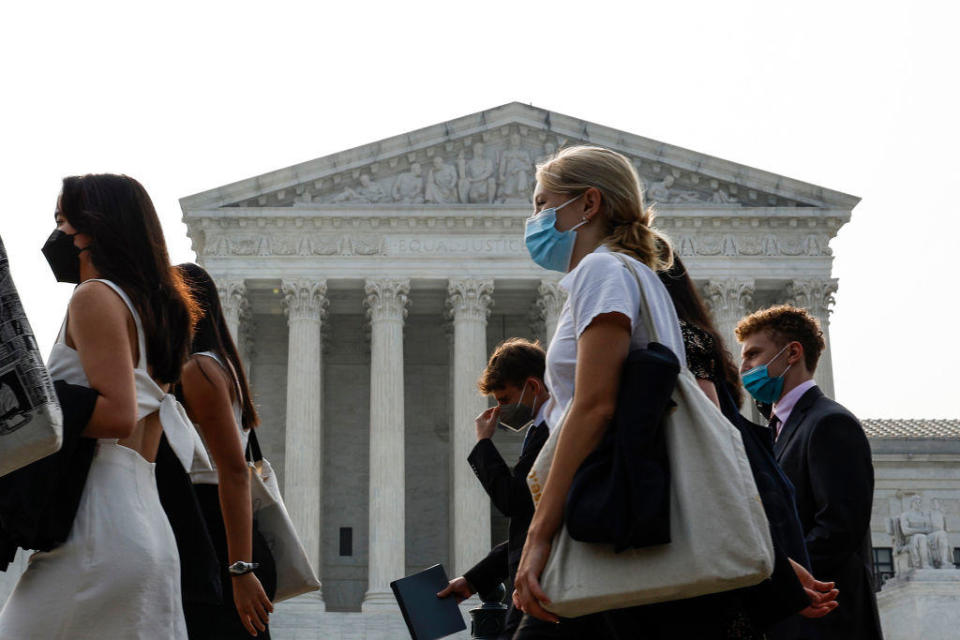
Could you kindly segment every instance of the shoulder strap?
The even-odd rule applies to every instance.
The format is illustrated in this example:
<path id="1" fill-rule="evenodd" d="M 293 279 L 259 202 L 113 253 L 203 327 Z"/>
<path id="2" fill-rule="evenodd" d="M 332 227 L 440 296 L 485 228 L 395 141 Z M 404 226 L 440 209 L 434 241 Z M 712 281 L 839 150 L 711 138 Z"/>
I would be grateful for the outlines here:
<path id="1" fill-rule="evenodd" d="M 97 281 L 105 284 L 115 291 L 119 297 L 123 300 L 134 319 L 137 332 L 139 356 L 137 368 L 146 370 L 147 364 L 147 355 L 146 350 L 145 337 L 140 317 L 129 296 L 116 284 L 109 280 L 96 278 L 84 281 L 84 282 Z"/>
<path id="2" fill-rule="evenodd" d="M 615 257 L 628 269 L 633 276 L 639 289 L 639 296 L 640 300 L 639 311 L 640 315 L 648 334 L 650 341 L 656 342 L 660 342 L 660 337 L 652 318 L 647 300 L 644 286 L 635 268 L 627 257 L 618 252 L 612 252 Z"/>

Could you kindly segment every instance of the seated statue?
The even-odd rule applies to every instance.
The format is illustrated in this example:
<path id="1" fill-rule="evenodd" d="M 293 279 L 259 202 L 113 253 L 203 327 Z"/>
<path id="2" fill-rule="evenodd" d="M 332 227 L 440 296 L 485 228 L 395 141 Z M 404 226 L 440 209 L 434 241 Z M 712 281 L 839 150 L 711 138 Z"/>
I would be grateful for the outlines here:
<path id="1" fill-rule="evenodd" d="M 930 567 L 927 534 L 932 531 L 932 525 L 928 517 L 920 510 L 922 505 L 922 498 L 918 494 L 911 499 L 910 508 L 899 516 L 900 528 L 907 543 L 907 548 L 910 554 L 912 568 L 924 569 Z"/>
<path id="2" fill-rule="evenodd" d="M 929 554 L 931 562 L 937 569 L 955 569 L 953 562 L 952 551 L 946 527 L 945 515 L 938 499 L 934 498 L 932 502 L 932 509 L 929 515 L 931 526 L 931 531 L 928 535 Z"/>

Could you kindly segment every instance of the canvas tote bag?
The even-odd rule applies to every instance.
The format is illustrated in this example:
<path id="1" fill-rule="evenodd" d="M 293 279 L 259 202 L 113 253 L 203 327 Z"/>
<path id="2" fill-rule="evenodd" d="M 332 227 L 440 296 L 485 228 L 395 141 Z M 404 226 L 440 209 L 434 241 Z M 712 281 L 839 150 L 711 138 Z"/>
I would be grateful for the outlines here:
<path id="1" fill-rule="evenodd" d="M 254 519 L 270 550 L 276 566 L 277 586 L 273 602 L 279 602 L 321 588 L 321 584 L 310 564 L 309 560 L 285 507 L 275 474 L 269 462 L 263 458 L 255 432 L 251 430 L 249 443 L 252 460 L 248 461 L 251 473 L 251 496 Z"/>
<path id="2" fill-rule="evenodd" d="M 0 239 L 0 477 L 58 451 L 62 442 L 62 414 L 51 379 L 44 364 L 12 278 L 5 249 Z"/>
<path id="3" fill-rule="evenodd" d="M 754 585 L 771 576 L 774 564 L 774 552 L 768 524 L 739 432 L 701 390 L 690 370 L 682 367 L 673 397 L 677 407 L 664 419 L 670 470 L 670 543 L 615 553 L 612 545 L 594 544 L 574 541 L 563 526 L 553 538 L 551 553 L 539 582 L 552 603 L 546 608 L 561 617 L 576 617 L 600 611 L 687 598 Z M 536 505 L 548 474 L 560 433 L 567 416 L 554 428 L 528 475 L 528 484 Z M 642 284 L 629 261 L 615 253 L 636 278 L 641 300 L 640 313 L 652 342 L 660 339 L 652 322 Z"/>

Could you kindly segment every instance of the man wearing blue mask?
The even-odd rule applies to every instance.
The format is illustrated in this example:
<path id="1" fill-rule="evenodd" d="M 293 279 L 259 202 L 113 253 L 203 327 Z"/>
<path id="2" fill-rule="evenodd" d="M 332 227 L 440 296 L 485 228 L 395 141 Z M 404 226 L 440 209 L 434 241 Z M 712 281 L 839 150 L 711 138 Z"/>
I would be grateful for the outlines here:
<path id="1" fill-rule="evenodd" d="M 870 532 L 874 477 L 869 443 L 857 418 L 840 404 L 825 396 L 812 379 L 825 344 L 819 324 L 807 311 L 783 304 L 758 311 L 740 320 L 735 333 L 742 346 L 741 374 L 745 389 L 760 403 L 772 405 L 770 432 L 776 459 L 795 487 L 798 511 L 812 566 L 807 568 L 822 581 L 834 581 L 839 592 L 837 609 L 823 618 L 810 620 L 794 616 L 766 632 L 772 640 L 828 639 L 873 640 L 882 638 L 874 589 Z"/>
<path id="2" fill-rule="evenodd" d="M 438 593 L 439 597 L 455 596 L 460 601 L 476 593 L 485 594 L 506 580 L 513 582 L 534 509 L 526 477 L 549 434 L 543 415 L 550 395 L 543 380 L 545 369 L 545 353 L 539 344 L 520 338 L 512 338 L 501 342 L 491 356 L 478 384 L 481 394 L 493 396 L 497 404 L 479 415 L 475 422 L 478 442 L 468 457 L 469 463 L 497 509 L 510 519 L 508 540 L 498 545 L 482 560 L 460 577 L 453 579 L 445 589 Z M 526 429 L 519 459 L 513 469 L 507 464 L 491 440 L 498 426 L 515 432 Z M 523 614 L 511 605 L 507 614 L 506 624 L 498 638 L 511 638 Z"/>

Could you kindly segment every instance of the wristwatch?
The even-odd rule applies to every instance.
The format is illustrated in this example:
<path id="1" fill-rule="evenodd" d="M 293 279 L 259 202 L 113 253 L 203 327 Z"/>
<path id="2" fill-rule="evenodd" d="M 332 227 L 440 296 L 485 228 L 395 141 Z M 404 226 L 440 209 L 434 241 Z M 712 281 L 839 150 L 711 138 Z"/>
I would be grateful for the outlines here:
<path id="1" fill-rule="evenodd" d="M 244 575 L 251 572 L 259 567 L 259 563 L 250 563 L 242 561 L 237 561 L 227 567 L 229 574 L 233 577 Z"/>

